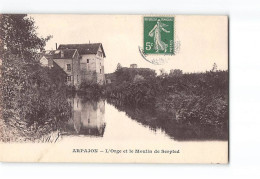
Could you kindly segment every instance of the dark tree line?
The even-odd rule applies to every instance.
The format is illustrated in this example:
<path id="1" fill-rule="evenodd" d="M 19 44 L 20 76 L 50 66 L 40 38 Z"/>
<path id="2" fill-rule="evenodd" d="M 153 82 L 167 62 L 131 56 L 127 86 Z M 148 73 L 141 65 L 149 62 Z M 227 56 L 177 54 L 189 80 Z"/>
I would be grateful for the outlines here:
<path id="1" fill-rule="evenodd" d="M 113 104 L 116 100 L 115 106 L 119 104 L 119 108 L 131 109 L 134 111 L 137 109 L 144 108 L 151 109 L 151 111 L 156 111 L 156 115 L 161 115 L 157 118 L 153 118 L 155 123 L 159 126 L 170 132 L 174 131 L 176 132 L 176 128 L 180 129 L 179 133 L 174 133 L 174 137 L 178 135 L 180 139 L 182 134 L 181 130 L 192 131 L 191 136 L 187 134 L 186 139 L 194 137 L 194 139 L 205 138 L 218 139 L 227 139 L 228 129 L 228 90 L 229 86 L 228 79 L 228 71 L 218 71 L 215 64 L 213 70 L 203 73 L 196 73 L 184 74 L 179 70 L 172 71 L 169 75 L 162 73 L 158 76 L 151 76 L 143 73 L 142 76 L 144 76 L 143 80 L 135 81 L 133 77 L 137 75 L 131 71 L 136 69 L 121 68 L 114 73 L 114 80 L 111 84 L 107 85 L 106 92 L 109 101 Z M 150 125 L 154 125 L 148 121 L 140 120 Z M 164 127 L 163 125 L 167 123 Z"/>

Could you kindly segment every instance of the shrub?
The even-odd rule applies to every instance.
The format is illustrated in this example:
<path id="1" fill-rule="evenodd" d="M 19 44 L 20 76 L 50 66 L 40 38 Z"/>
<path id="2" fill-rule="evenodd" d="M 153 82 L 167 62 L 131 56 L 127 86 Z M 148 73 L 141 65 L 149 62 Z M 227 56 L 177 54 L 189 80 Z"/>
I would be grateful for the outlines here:
<path id="1" fill-rule="evenodd" d="M 93 82 L 84 81 L 80 84 L 78 92 L 82 94 L 84 94 L 90 97 L 97 98 L 103 95 L 104 91 L 104 87 L 103 86 Z"/>
<path id="2" fill-rule="evenodd" d="M 47 132 L 58 129 L 58 124 L 62 121 L 67 120 L 70 113 L 70 108 L 66 98 L 65 84 L 60 82 L 57 78 L 53 78 L 51 69 L 42 67 L 37 64 L 28 64 L 23 62 L 20 58 L 11 55 L 5 58 L 2 69 L 2 74 L 3 78 L 2 85 L 2 111 L 5 124 L 10 130 L 17 130 L 17 135 L 36 138 L 45 132 L 39 132 L 43 131 Z M 58 77 L 59 73 L 55 73 Z"/>
<path id="3" fill-rule="evenodd" d="M 154 79 L 156 76 L 155 70 L 152 70 L 148 68 L 121 68 L 115 72 L 116 79 L 115 82 L 116 84 L 120 84 L 124 82 L 133 82 L 136 75 L 140 75 L 141 76 L 145 79 L 147 80 Z"/>

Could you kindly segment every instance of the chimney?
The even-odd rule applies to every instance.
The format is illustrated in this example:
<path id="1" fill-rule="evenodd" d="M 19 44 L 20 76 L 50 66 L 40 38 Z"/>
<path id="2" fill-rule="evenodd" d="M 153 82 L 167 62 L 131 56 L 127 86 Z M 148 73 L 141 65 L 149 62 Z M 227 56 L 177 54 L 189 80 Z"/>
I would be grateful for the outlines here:
<path id="1" fill-rule="evenodd" d="M 62 49 L 61 52 L 61 58 L 64 58 L 64 53 Z"/>
<path id="2" fill-rule="evenodd" d="M 57 43 L 55 43 L 56 47 L 56 51 L 57 49 Z"/>

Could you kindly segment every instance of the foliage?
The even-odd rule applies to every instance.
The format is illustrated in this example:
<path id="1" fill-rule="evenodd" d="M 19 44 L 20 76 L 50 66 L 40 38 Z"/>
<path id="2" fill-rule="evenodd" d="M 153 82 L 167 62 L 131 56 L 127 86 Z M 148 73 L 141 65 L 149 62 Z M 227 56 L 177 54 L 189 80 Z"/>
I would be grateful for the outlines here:
<path id="1" fill-rule="evenodd" d="M 161 93 L 159 100 L 160 102 L 159 104 L 163 106 L 168 106 L 164 108 L 171 109 L 175 116 L 176 116 L 176 120 L 182 123 L 187 123 L 216 124 L 220 124 L 227 123 L 228 115 L 228 72 L 224 71 L 219 71 L 217 72 L 211 72 L 196 74 L 185 74 L 181 76 L 177 77 L 168 77 L 161 80 L 160 84 L 162 88 Z"/>
<path id="2" fill-rule="evenodd" d="M 0 37 L 1 39 L 0 54 L 4 55 L 7 51 L 11 54 L 20 56 L 21 57 L 28 62 L 33 59 L 33 58 L 38 50 L 43 50 L 46 43 L 51 37 L 51 36 L 45 37 L 47 38 L 42 38 L 38 37 L 36 31 L 37 27 L 35 27 L 33 19 L 25 14 L 10 14 L 8 15 L 4 14 L 0 16 Z"/>
<path id="3" fill-rule="evenodd" d="M 205 125 L 198 123 L 180 123 L 176 121 L 173 115 L 164 111 L 160 110 L 154 106 L 159 104 L 151 105 L 142 105 L 136 106 L 123 104 L 121 100 L 117 99 L 113 99 L 109 98 L 107 102 L 114 105 L 118 110 L 123 111 L 132 119 L 137 121 L 143 125 L 148 126 L 152 130 L 156 131 L 158 129 L 163 131 L 175 140 L 181 140 L 179 141 L 186 140 L 225 140 L 229 137 L 227 132 L 229 130 L 223 126 L 219 125 Z"/>
<path id="4" fill-rule="evenodd" d="M 33 19 L 25 15 L 1 15 L 0 28 L 1 47 L 0 47 L 2 63 L 1 71 L 2 75 L 1 87 L 2 97 L 2 113 L 3 119 L 0 119 L 2 125 L 6 130 L 10 131 L 7 136 L 0 136 L 0 140 L 4 141 L 25 140 L 30 140 L 39 139 L 42 135 L 54 130 L 57 130 L 61 120 L 68 120 L 70 113 L 70 107 L 66 99 L 66 91 L 63 74 L 59 69 L 53 68 L 41 67 L 36 59 L 38 51 L 43 49 L 50 36 L 46 38 L 39 38 L 37 35 Z"/>
<path id="5" fill-rule="evenodd" d="M 116 69 L 116 71 L 120 70 L 122 67 L 123 66 L 119 63 L 118 62 Z"/>
<path id="6" fill-rule="evenodd" d="M 120 99 L 123 103 L 127 104 L 131 104 L 136 105 L 154 103 L 155 99 L 156 92 L 157 88 L 157 85 L 148 81 L 138 81 L 140 82 L 132 83 L 124 83 L 120 85 L 116 86 L 111 85 L 106 87 L 106 93 L 107 97 L 111 98 Z"/>
<path id="7" fill-rule="evenodd" d="M 90 98 L 97 98 L 103 95 L 104 87 L 100 85 L 95 82 L 87 81 L 83 81 L 80 85 L 78 91 L 81 95 L 85 95 L 89 97 Z"/>
<path id="8" fill-rule="evenodd" d="M 55 69 L 43 68 L 37 64 L 33 65 L 32 64 L 28 65 L 18 58 L 10 56 L 9 58 L 10 63 L 6 63 L 3 67 L 2 96 L 2 105 L 3 111 L 2 111 L 4 122 L 9 128 L 17 131 L 17 135 L 33 139 L 34 138 L 38 138 L 44 133 L 59 129 L 58 128 L 58 124 L 60 121 L 68 119 L 70 108 L 68 103 L 66 100 L 66 91 L 65 84 L 60 81 L 59 76 L 61 76 Z"/>
<path id="9" fill-rule="evenodd" d="M 169 76 L 181 76 L 183 74 L 182 70 L 178 69 L 176 69 L 172 70 L 174 69 L 170 70 Z"/>
<path id="10" fill-rule="evenodd" d="M 156 75 L 155 71 L 148 68 L 121 68 L 114 73 L 114 77 L 110 75 L 110 78 L 114 78 L 115 76 L 116 80 L 112 82 L 119 84 L 126 82 L 133 82 L 136 75 L 140 75 L 141 76 L 145 79 L 148 80 L 152 79 L 156 77 Z"/>
<path id="11" fill-rule="evenodd" d="M 124 82 L 120 84 L 107 86 L 106 93 L 107 96 L 110 101 L 120 100 L 120 105 L 146 107 L 150 107 L 154 109 L 151 111 L 156 111 L 155 115 L 162 114 L 162 115 L 154 120 L 167 120 L 163 122 L 158 121 L 153 122 L 161 125 L 166 123 L 170 124 L 171 119 L 175 121 L 173 125 L 179 126 L 178 130 L 180 129 L 185 131 L 188 129 L 193 131 L 192 135 L 196 136 L 204 136 L 208 133 L 210 138 L 227 138 L 228 114 L 228 71 L 220 71 L 214 72 L 210 71 L 205 73 L 197 73 L 177 75 L 171 75 L 162 77 L 160 76 L 147 80 L 143 80 L 135 83 L 131 82 Z M 173 128 L 168 126 L 161 126 L 171 133 Z M 185 133 L 186 137 L 189 136 L 189 132 Z M 174 135 L 178 135 L 182 132 L 177 133 L 179 134 L 174 133 Z M 211 128 L 211 132 L 207 130 Z M 149 121 L 146 122 L 151 125 Z"/>

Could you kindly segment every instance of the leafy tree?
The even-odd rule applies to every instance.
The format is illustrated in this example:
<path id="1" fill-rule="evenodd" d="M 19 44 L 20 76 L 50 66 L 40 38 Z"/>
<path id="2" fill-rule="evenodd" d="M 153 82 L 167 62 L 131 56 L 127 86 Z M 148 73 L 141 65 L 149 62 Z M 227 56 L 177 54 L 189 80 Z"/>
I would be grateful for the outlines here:
<path id="1" fill-rule="evenodd" d="M 1 41 L 0 48 L 0 53 L 2 57 L 4 60 L 3 56 L 7 54 L 5 53 L 11 53 L 9 54 L 15 55 L 28 62 L 30 62 L 39 50 L 43 50 L 46 43 L 51 37 L 52 36 L 49 36 L 45 38 L 40 38 L 36 32 L 37 27 L 35 26 L 33 18 L 30 17 L 25 14 L 4 14 L 0 16 L 0 37 Z"/>
<path id="2" fill-rule="evenodd" d="M 170 76 L 181 76 L 183 74 L 182 70 L 178 69 L 173 69 L 171 70 L 170 71 L 169 77 Z"/>
<path id="3" fill-rule="evenodd" d="M 122 66 L 119 62 L 117 65 L 116 71 L 118 71 L 118 70 L 122 69 Z"/>
<path id="4" fill-rule="evenodd" d="M 0 15 L 0 57 L 2 60 L 1 73 L 2 71 L 1 90 L 2 93 L 1 98 L 2 105 L 1 107 L 3 116 L 4 124 L 9 132 L 12 134 L 11 139 L 15 133 L 20 137 L 35 137 L 47 133 L 54 128 L 57 128 L 58 121 L 64 120 L 68 116 L 69 108 L 64 91 L 65 91 L 63 77 L 59 68 L 55 68 L 41 67 L 36 58 L 39 51 L 44 49 L 45 43 L 49 40 L 51 36 L 44 38 L 38 37 L 36 31 L 37 28 L 34 24 L 34 20 L 26 15 Z M 1 135 L 0 140 L 2 140 Z"/>
<path id="5" fill-rule="evenodd" d="M 3 78 L 2 82 L 3 94 L 3 98 L 7 100 L 6 103 L 11 102 L 15 100 L 10 98 L 15 96 L 16 93 L 20 94 L 21 89 L 25 89 L 29 84 L 29 79 L 32 79 L 32 75 L 36 75 L 34 74 L 37 73 L 36 66 L 34 66 L 38 64 L 35 59 L 37 52 L 38 51 L 43 49 L 47 41 L 51 36 L 49 36 L 46 38 L 38 38 L 36 31 L 37 27 L 35 27 L 33 19 L 24 14 L 14 14 L 8 15 L 4 14 L 0 16 L 0 41 L 1 39 L 0 48 L 0 56 L 2 60 L 2 68 L 1 70 Z M 11 90 L 12 92 L 13 95 L 11 95 Z"/>

